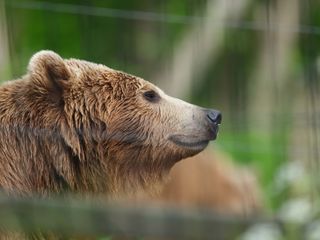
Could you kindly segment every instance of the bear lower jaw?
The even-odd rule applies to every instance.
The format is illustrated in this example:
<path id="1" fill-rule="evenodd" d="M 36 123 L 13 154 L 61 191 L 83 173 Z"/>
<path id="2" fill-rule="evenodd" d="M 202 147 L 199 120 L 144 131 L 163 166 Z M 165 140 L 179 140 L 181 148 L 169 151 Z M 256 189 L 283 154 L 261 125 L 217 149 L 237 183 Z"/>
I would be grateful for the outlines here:
<path id="1" fill-rule="evenodd" d="M 169 140 L 172 142 L 176 145 L 180 147 L 186 148 L 191 150 L 200 151 L 207 147 L 209 140 L 208 140 L 188 141 L 184 139 L 187 136 L 179 135 L 174 135 L 169 137 Z"/>

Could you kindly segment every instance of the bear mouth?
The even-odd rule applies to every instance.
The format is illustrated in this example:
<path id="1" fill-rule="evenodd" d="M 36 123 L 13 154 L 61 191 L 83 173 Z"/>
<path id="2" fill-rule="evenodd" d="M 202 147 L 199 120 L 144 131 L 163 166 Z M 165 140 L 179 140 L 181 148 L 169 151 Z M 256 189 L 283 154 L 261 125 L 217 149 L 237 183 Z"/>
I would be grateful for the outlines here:
<path id="1" fill-rule="evenodd" d="M 179 135 L 174 135 L 169 137 L 169 140 L 175 144 L 181 147 L 187 148 L 195 150 L 203 149 L 208 145 L 209 141 L 210 140 L 201 140 L 195 141 L 185 140 L 189 138 L 187 136 Z"/>

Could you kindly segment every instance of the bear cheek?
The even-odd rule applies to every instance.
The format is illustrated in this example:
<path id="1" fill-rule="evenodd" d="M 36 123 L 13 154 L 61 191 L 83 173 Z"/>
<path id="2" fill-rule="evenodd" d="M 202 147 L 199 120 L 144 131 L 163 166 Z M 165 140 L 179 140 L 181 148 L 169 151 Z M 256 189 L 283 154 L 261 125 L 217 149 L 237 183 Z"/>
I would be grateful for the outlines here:
<path id="1" fill-rule="evenodd" d="M 107 125 L 110 127 L 107 127 L 107 137 L 108 141 L 112 144 L 117 145 L 120 147 L 127 148 L 141 147 L 141 146 L 145 145 L 145 137 L 143 133 L 143 130 L 140 125 L 140 127 L 133 121 L 130 122 L 125 119 L 118 119 L 118 120 L 114 122 L 109 122 Z"/>

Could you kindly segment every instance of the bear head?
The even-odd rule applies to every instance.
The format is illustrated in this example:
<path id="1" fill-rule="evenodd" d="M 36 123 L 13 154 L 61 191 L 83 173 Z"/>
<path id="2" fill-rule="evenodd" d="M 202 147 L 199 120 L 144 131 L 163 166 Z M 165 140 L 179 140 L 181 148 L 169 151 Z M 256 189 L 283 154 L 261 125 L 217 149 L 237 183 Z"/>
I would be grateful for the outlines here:
<path id="1" fill-rule="evenodd" d="M 83 183 L 82 186 L 100 191 L 107 189 L 109 192 L 130 191 L 134 189 L 151 187 L 165 176 L 174 164 L 180 160 L 197 154 L 205 148 L 210 140 L 215 139 L 221 119 L 219 111 L 199 107 L 169 96 L 153 84 L 138 77 L 97 64 L 81 60 L 74 59 L 64 60 L 57 54 L 51 51 L 40 51 L 31 58 L 29 65 L 29 77 L 34 89 L 40 93 L 46 95 L 47 109 L 55 108 L 55 119 L 46 118 L 54 124 L 64 143 L 73 151 L 73 158 L 67 161 L 77 161 L 79 170 L 85 176 L 81 179 L 93 179 L 90 184 Z"/>

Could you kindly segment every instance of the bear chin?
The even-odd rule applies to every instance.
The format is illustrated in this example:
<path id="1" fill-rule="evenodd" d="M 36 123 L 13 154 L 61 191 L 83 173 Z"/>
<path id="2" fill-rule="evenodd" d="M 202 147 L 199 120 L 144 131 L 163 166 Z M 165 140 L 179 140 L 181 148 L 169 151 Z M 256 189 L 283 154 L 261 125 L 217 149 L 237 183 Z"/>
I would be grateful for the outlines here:
<path id="1" fill-rule="evenodd" d="M 188 139 L 181 138 L 180 136 L 176 135 L 169 137 L 169 140 L 175 144 L 176 145 L 180 147 L 185 148 L 189 150 L 199 151 L 199 152 L 203 150 L 208 146 L 209 142 L 209 140 L 201 140 L 191 141 Z"/>

